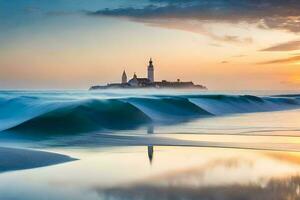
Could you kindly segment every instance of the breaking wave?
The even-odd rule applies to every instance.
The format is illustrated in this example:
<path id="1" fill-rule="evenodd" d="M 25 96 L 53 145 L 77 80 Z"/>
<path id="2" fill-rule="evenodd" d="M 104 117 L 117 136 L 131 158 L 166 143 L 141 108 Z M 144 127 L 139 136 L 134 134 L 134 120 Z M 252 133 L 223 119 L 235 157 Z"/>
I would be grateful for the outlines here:
<path id="1" fill-rule="evenodd" d="M 300 107 L 300 95 L 278 96 L 268 96 L 262 97 L 247 95 L 153 95 L 134 97 L 119 97 L 80 99 L 72 97 L 53 96 L 49 96 L 44 97 L 36 96 L 0 97 L 0 131 L 33 132 L 68 133 L 77 133 L 104 130 L 117 130 L 132 129 L 148 123 L 176 123 L 198 118 L 240 113 L 261 112 L 282 110 L 289 109 L 295 109 Z"/>
<path id="2" fill-rule="evenodd" d="M 128 129 L 135 128 L 136 126 L 152 121 L 149 117 L 137 108 L 128 103 L 113 99 L 111 100 L 90 100 L 79 102 L 55 109 L 37 116 L 13 127 L 9 129 L 13 131 L 38 132 L 64 133 L 87 132 L 104 129 Z"/>

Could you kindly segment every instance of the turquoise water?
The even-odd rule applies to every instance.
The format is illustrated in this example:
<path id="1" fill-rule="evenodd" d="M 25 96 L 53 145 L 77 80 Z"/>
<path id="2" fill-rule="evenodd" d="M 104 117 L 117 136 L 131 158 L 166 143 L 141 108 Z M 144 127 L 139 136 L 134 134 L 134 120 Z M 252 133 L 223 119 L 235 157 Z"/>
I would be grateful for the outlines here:
<path id="1" fill-rule="evenodd" d="M 299 146 L 300 122 L 300 95 L 292 91 L 242 91 L 232 92 L 218 91 L 132 90 L 105 90 L 97 91 L 0 91 L 0 98 L 0 189 L 0 199 L 180 199 L 271 199 L 280 199 L 281 195 L 297 198 L 300 190 L 297 186 L 299 182 L 300 162 Z"/>

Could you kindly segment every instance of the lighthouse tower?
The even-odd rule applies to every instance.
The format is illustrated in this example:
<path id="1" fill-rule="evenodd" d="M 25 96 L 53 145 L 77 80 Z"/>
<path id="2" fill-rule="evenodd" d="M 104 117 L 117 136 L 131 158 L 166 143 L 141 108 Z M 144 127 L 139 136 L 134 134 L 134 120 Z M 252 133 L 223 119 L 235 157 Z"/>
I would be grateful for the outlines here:
<path id="1" fill-rule="evenodd" d="M 125 71 L 124 69 L 122 76 L 122 84 L 126 84 L 127 82 L 127 76 Z"/>
<path id="2" fill-rule="evenodd" d="M 151 57 L 149 62 L 148 69 L 148 79 L 151 81 L 149 82 L 154 82 L 154 68 L 153 63 Z"/>

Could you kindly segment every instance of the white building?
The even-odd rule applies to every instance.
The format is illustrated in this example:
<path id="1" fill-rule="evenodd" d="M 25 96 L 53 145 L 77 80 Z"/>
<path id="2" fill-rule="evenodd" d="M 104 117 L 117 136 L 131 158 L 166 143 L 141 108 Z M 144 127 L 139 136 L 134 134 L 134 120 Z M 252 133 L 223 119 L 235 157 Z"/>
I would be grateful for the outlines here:
<path id="1" fill-rule="evenodd" d="M 149 63 L 147 70 L 148 74 L 147 73 L 147 78 L 138 78 L 136 74 L 134 72 L 133 78 L 131 79 L 127 82 L 127 76 L 125 70 L 123 71 L 122 78 L 122 84 L 126 84 L 127 83 L 131 86 L 136 87 L 142 86 L 146 86 L 152 83 L 154 83 L 154 68 L 153 63 L 151 57 Z"/>
<path id="2" fill-rule="evenodd" d="M 151 57 L 149 62 L 148 69 L 148 79 L 151 81 L 149 82 L 154 82 L 154 68 L 153 63 Z"/>

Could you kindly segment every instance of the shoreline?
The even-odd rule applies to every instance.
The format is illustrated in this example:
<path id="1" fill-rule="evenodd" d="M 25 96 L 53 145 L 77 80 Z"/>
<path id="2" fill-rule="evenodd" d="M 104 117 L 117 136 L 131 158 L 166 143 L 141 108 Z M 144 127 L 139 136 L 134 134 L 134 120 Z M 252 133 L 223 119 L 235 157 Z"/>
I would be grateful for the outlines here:
<path id="1" fill-rule="evenodd" d="M 31 169 L 35 168 L 48 166 L 53 165 L 69 162 L 77 160 L 76 158 L 73 158 L 69 156 L 56 153 L 49 152 L 36 150 L 23 149 L 19 148 L 1 147 L 0 148 L 0 173 L 19 170 Z"/>

